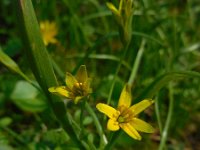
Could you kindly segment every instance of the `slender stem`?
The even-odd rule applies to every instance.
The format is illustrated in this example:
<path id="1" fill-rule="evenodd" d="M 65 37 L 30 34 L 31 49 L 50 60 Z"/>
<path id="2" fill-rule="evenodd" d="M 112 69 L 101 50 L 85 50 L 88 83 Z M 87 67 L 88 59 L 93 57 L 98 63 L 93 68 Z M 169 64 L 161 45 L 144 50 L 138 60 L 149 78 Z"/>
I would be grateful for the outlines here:
<path id="1" fill-rule="evenodd" d="M 104 135 L 102 127 L 96 115 L 93 110 L 87 102 L 85 103 L 85 107 L 88 112 L 92 117 L 94 121 L 95 125 L 97 129 L 97 131 L 100 137 L 100 148 L 98 149 L 103 149 L 103 147 L 107 144 L 107 140 L 105 134 Z"/>
<path id="2" fill-rule="evenodd" d="M 146 43 L 145 39 L 143 39 L 139 50 L 138 51 L 134 64 L 132 69 L 131 74 L 129 78 L 128 83 L 130 86 L 132 85 L 135 79 L 138 69 L 139 65 L 140 65 L 141 59 L 143 55 L 145 43 Z"/>
<path id="3" fill-rule="evenodd" d="M 54 60 L 55 59 L 50 58 L 51 60 L 51 64 L 52 62 L 53 67 L 58 75 L 62 78 L 66 77 L 65 76 L 65 75 L 58 65 Z"/>
<path id="4" fill-rule="evenodd" d="M 163 131 L 163 129 L 161 119 L 159 107 L 159 96 L 157 96 L 155 102 L 155 107 L 156 117 L 158 122 L 160 133 L 164 132 Z"/>
<path id="5" fill-rule="evenodd" d="M 81 107 L 80 120 L 80 127 L 82 131 L 84 127 L 83 122 L 84 113 L 85 105 L 85 100 L 83 100 L 82 104 L 81 102 Z"/>
<path id="6" fill-rule="evenodd" d="M 76 71 L 77 72 L 78 69 L 80 65 L 82 65 L 86 59 L 90 56 L 91 53 L 97 49 L 99 49 L 97 47 L 101 45 L 109 39 L 109 38 L 118 35 L 115 33 L 110 33 L 108 34 L 107 34 L 99 39 L 98 39 L 93 43 L 95 44 L 91 46 L 85 50 L 86 52 L 83 58 L 77 63 L 77 66 L 72 72 L 73 75 Z"/>
<path id="7" fill-rule="evenodd" d="M 7 132 L 13 137 L 21 144 L 22 144 L 27 148 L 29 149 L 29 147 L 28 147 L 26 142 L 25 142 L 23 138 L 20 138 L 22 137 L 17 134 L 17 133 L 10 129 L 6 127 L 1 126 L 3 127 L 1 127 L 0 125 L 0 128 L 6 131 Z"/>
<path id="8" fill-rule="evenodd" d="M 84 143 L 81 143 L 76 135 L 75 131 L 70 123 L 69 119 L 66 115 L 66 110 L 64 102 L 57 96 L 49 94 L 48 88 L 57 85 L 57 80 L 55 76 L 49 56 L 45 46 L 43 42 L 38 23 L 31 0 L 15 0 L 16 4 L 16 14 L 18 15 L 17 20 L 21 28 L 21 34 L 23 38 L 24 44 L 27 47 L 23 49 L 25 53 L 26 53 L 30 67 L 36 78 L 41 88 L 45 94 L 47 98 L 49 105 L 53 111 L 55 115 L 56 118 L 62 126 L 65 131 L 69 134 L 71 139 L 79 148 L 84 150 L 85 148 L 83 144 Z"/>
<path id="9" fill-rule="evenodd" d="M 113 147 L 116 142 L 118 137 L 121 135 L 122 131 L 123 130 L 120 130 L 116 132 L 112 135 L 111 139 L 107 145 L 106 144 L 105 150 L 109 150 Z"/>
<path id="10" fill-rule="evenodd" d="M 167 118 L 165 125 L 165 126 L 162 133 L 161 140 L 159 147 L 159 150 L 163 150 L 164 149 L 168 134 L 169 128 L 172 118 L 174 105 L 173 90 L 172 84 L 170 82 L 169 87 L 169 108 Z"/>
<path id="11" fill-rule="evenodd" d="M 86 143 L 82 138 L 83 137 L 87 136 L 86 135 L 79 125 L 75 122 L 77 121 L 74 121 L 70 113 L 68 111 L 67 113 L 67 117 L 69 118 L 70 122 L 70 123 L 73 127 L 73 129 L 71 130 L 77 131 L 75 133 L 79 141 L 84 147 L 84 149 L 89 150 L 91 149 L 88 147 L 90 147 L 90 143 Z M 67 133 L 70 135 L 68 132 Z"/>
<path id="12" fill-rule="evenodd" d="M 112 96 L 112 95 L 114 88 L 118 73 L 119 73 L 123 60 L 126 55 L 126 54 L 128 50 L 129 44 L 127 44 L 124 50 L 124 52 L 120 59 L 119 63 L 118 64 L 116 71 L 114 75 L 114 77 L 112 81 L 111 86 L 108 97 L 107 102 L 107 104 L 111 104 L 110 103 Z"/>
<path id="13" fill-rule="evenodd" d="M 129 45 L 128 43 L 125 47 L 123 55 L 121 57 L 115 73 L 114 78 L 111 84 L 111 88 L 109 92 L 109 95 L 107 100 L 107 104 L 109 104 L 111 100 L 112 95 L 114 88 L 115 83 L 117 76 L 118 72 L 119 73 L 121 65 L 122 65 L 123 60 L 125 57 L 128 50 Z M 120 131 L 115 133 L 114 134 L 109 142 L 106 146 L 105 149 L 108 150 L 112 148 L 120 134 Z"/>
<path id="14" fill-rule="evenodd" d="M 89 139 L 88 142 L 87 142 L 89 146 L 90 149 L 88 150 L 97 150 L 97 149 L 94 145 Z"/>

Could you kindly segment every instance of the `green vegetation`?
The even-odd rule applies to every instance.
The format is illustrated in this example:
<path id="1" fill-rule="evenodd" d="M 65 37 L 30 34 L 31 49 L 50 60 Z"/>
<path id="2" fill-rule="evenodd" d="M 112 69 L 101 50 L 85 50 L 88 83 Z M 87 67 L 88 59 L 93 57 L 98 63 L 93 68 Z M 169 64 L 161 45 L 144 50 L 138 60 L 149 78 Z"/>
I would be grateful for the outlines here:
<path id="1" fill-rule="evenodd" d="M 85 150 L 122 150 L 198 150 L 200 138 L 200 35 L 200 0 L 181 1 L 171 0 L 162 0 L 158 1 L 152 0 L 114 0 L 110 1 L 92 0 L 58 0 L 0 0 L 0 7 L 0 104 L 0 150 Z M 132 131 L 141 127 L 132 121 L 138 118 L 147 122 L 152 126 L 140 128 L 150 132 L 138 134 Z M 127 110 L 123 109 L 145 100 L 144 105 Z M 108 117 L 115 120 L 119 124 L 107 127 Z M 133 124 L 132 128 L 128 128 L 125 124 L 128 123 Z M 132 103 L 130 104 L 130 95 L 132 95 Z M 119 116 L 112 116 L 113 112 Z M 137 113 L 142 112 L 139 116 L 133 112 Z M 124 95 L 120 97 L 121 91 Z M 105 104 L 110 105 L 112 109 Z"/>

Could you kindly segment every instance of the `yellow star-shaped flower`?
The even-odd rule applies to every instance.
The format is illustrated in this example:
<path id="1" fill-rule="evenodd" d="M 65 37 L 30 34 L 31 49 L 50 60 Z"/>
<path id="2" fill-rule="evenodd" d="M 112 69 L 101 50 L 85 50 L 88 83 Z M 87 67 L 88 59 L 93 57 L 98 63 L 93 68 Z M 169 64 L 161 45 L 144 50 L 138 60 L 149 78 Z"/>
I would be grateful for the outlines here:
<path id="1" fill-rule="evenodd" d="M 149 124 L 137 118 L 137 115 L 152 104 L 155 102 L 152 100 L 144 100 L 132 106 L 130 106 L 131 104 L 131 93 L 130 89 L 128 85 L 126 85 L 123 89 L 120 96 L 118 105 L 117 109 L 114 108 L 106 104 L 100 103 L 96 106 L 98 110 L 108 116 L 109 118 L 107 125 L 108 130 L 115 131 L 119 130 L 121 127 L 128 135 L 137 140 L 141 140 L 141 137 L 138 131 L 149 133 L 155 132 L 154 131 L 153 127 Z"/>
<path id="2" fill-rule="evenodd" d="M 66 86 L 51 87 L 48 89 L 50 92 L 58 94 L 67 98 L 70 99 L 74 100 L 75 103 L 78 103 L 79 100 L 91 93 L 92 93 L 92 89 L 90 87 L 90 83 L 91 79 L 89 78 L 88 77 L 86 67 L 85 65 L 81 65 L 75 77 L 71 74 L 67 72 L 66 74 L 65 83 L 66 81 Z"/>
<path id="3" fill-rule="evenodd" d="M 58 33 L 56 24 L 54 23 L 56 22 L 50 22 L 46 20 L 47 21 L 44 21 L 40 22 L 40 28 L 42 35 L 45 46 L 46 46 L 51 43 L 52 44 L 56 44 L 58 42 L 56 38 L 55 37 Z"/>

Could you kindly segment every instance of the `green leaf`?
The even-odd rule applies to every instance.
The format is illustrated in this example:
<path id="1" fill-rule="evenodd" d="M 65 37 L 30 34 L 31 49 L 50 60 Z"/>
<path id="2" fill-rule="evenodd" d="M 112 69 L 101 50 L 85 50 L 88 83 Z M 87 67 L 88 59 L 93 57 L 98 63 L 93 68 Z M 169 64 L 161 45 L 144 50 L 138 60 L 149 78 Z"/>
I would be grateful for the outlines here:
<path id="1" fill-rule="evenodd" d="M 84 147 L 76 135 L 75 131 L 72 127 L 69 119 L 66 115 L 66 108 L 63 101 L 57 96 L 53 95 L 49 93 L 48 88 L 53 86 L 57 86 L 57 81 L 53 70 L 51 61 L 45 46 L 41 35 L 39 26 L 34 10 L 31 0 L 15 0 L 16 4 L 17 16 L 18 14 L 17 22 L 20 23 L 21 31 L 21 35 L 23 36 L 23 40 L 24 44 L 27 47 L 23 50 L 27 56 L 29 64 L 30 62 L 30 67 L 36 78 L 38 82 L 45 94 L 49 103 L 49 105 L 53 110 L 54 113 L 56 117 L 62 125 L 65 130 L 70 134 L 70 138 L 76 143 L 76 145 L 80 147 L 80 149 L 84 149 Z"/>
<path id="2" fill-rule="evenodd" d="M 192 71 L 180 71 L 178 72 L 174 72 L 166 73 L 158 77 L 143 91 L 139 97 L 138 96 L 136 100 L 135 100 L 136 102 L 145 98 L 152 98 L 155 94 L 159 92 L 159 90 L 163 87 L 168 83 L 171 81 L 184 78 L 187 77 L 195 77 L 200 79 L 200 73 Z"/>
<path id="3" fill-rule="evenodd" d="M 47 131 L 44 135 L 44 141 L 55 145 L 60 145 L 65 143 L 70 139 L 66 132 L 64 130 L 60 129 L 52 129 L 54 130 Z"/>
<path id="4" fill-rule="evenodd" d="M 37 89 L 27 82 L 23 81 L 19 81 L 16 85 L 15 88 L 12 93 L 10 98 L 19 108 L 25 111 L 34 112 L 40 112 L 44 110 L 47 106 L 47 104 L 43 98 L 42 98 Z"/>
<path id="5" fill-rule="evenodd" d="M 2 49 L 0 47 L 0 62 L 6 66 L 8 68 L 21 76 L 26 80 L 30 81 L 30 79 L 28 79 L 28 77 L 23 73 L 19 67 L 8 55 L 4 53 Z"/>
<path id="6" fill-rule="evenodd" d="M 0 127 L 4 127 L 7 126 L 12 123 L 12 118 L 8 117 L 4 117 L 0 119 Z"/>
<path id="7" fill-rule="evenodd" d="M 3 150 L 15 150 L 13 148 L 8 145 L 4 144 L 0 144 L 0 149 Z"/>

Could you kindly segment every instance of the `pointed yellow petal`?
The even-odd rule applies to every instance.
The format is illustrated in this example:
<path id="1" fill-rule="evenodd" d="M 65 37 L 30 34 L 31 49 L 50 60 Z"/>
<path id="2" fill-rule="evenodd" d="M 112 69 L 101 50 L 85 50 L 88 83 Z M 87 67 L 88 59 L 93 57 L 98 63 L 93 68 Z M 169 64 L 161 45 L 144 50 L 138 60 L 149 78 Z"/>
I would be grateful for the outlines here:
<path id="1" fill-rule="evenodd" d="M 79 68 L 78 72 L 77 70 L 76 78 L 79 83 L 83 83 L 87 82 L 88 75 L 87 74 L 86 66 L 85 65 L 81 65 Z"/>
<path id="2" fill-rule="evenodd" d="M 107 6 L 112 12 L 116 17 L 120 17 L 119 11 L 118 10 L 112 3 L 108 2 L 106 4 Z"/>
<path id="3" fill-rule="evenodd" d="M 129 109 L 136 115 L 143 111 L 144 110 L 152 104 L 155 102 L 152 100 L 144 100 L 130 107 Z"/>
<path id="4" fill-rule="evenodd" d="M 84 84 L 85 88 L 90 89 L 91 79 L 92 78 L 87 78 L 86 82 Z"/>
<path id="5" fill-rule="evenodd" d="M 84 97 L 82 96 L 77 96 L 76 98 L 75 96 L 74 103 L 76 104 Z"/>
<path id="6" fill-rule="evenodd" d="M 137 130 L 143 132 L 149 133 L 153 133 L 154 131 L 154 129 L 151 125 L 144 121 L 137 118 L 135 118 L 131 121 L 131 125 Z"/>
<path id="7" fill-rule="evenodd" d="M 126 2 L 124 0 L 120 0 L 119 9 L 119 13 L 121 14 L 123 9 L 125 9 L 124 6 L 125 8 L 125 4 Z"/>
<path id="8" fill-rule="evenodd" d="M 120 126 L 128 135 L 137 140 L 141 140 L 141 136 L 140 135 L 133 126 L 130 125 L 130 123 L 122 123 L 124 124 L 120 124 Z"/>
<path id="9" fill-rule="evenodd" d="M 108 116 L 108 117 L 113 119 L 117 119 L 117 118 L 119 115 L 120 114 L 119 111 L 118 111 L 112 107 L 106 104 L 100 103 L 99 102 L 96 106 L 97 109 L 101 112 Z"/>
<path id="10" fill-rule="evenodd" d="M 131 104 L 131 93 L 130 86 L 126 85 L 125 85 L 122 91 L 119 99 L 118 108 L 121 106 L 126 106 L 124 107 L 129 108 Z"/>
<path id="11" fill-rule="evenodd" d="M 64 96 L 68 98 L 70 98 L 69 91 L 67 91 L 65 86 L 61 86 L 57 87 L 52 87 L 48 89 L 49 91 L 49 92 L 58 94 Z"/>
<path id="12" fill-rule="evenodd" d="M 74 85 L 78 82 L 77 81 L 73 75 L 67 72 L 66 75 L 65 81 L 67 86 L 70 90 L 72 90 Z"/>
<path id="13" fill-rule="evenodd" d="M 119 124 L 116 120 L 110 119 L 109 118 L 107 125 L 108 130 L 112 131 L 116 131 L 119 130 L 120 126 L 119 128 Z"/>

